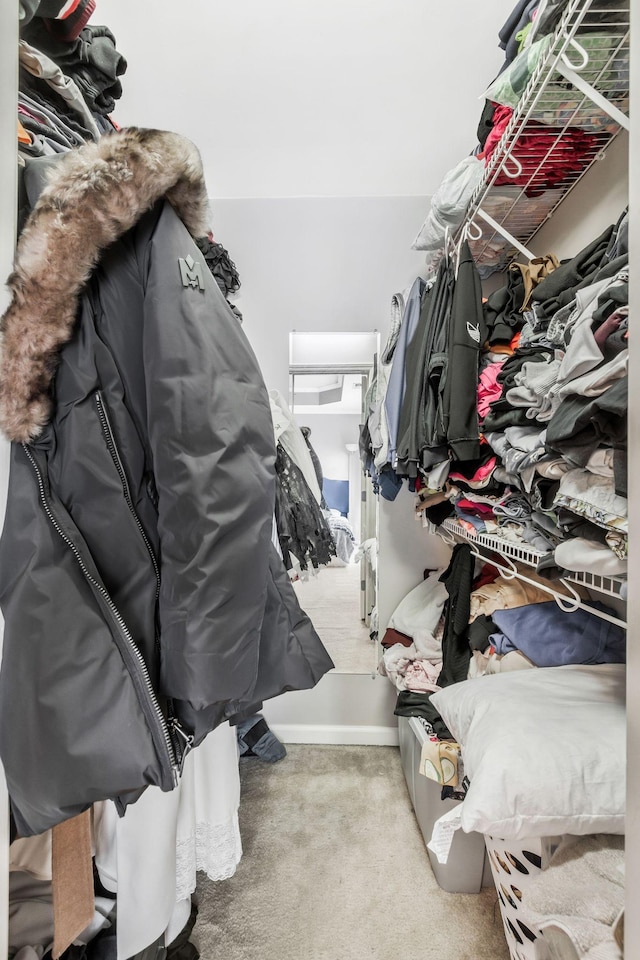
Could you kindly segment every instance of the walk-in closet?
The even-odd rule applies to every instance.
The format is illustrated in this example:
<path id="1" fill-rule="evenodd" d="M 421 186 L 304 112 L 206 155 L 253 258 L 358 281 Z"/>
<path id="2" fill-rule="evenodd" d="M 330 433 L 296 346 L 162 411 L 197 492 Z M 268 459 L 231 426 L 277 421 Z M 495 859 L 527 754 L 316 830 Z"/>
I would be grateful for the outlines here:
<path id="1" fill-rule="evenodd" d="M 0 7 L 0 896 L 0 956 L 16 960 L 392 960 L 402 953 L 437 960 L 633 960 L 640 955 L 639 599 L 637 452 L 640 371 L 630 323 L 640 300 L 632 264 L 640 250 L 637 100 L 640 86 L 638 9 L 631 0 L 493 0 L 435 5 L 419 0 L 245 0 L 240 5 L 198 0 L 179 9 L 163 0 L 6 0 Z"/>

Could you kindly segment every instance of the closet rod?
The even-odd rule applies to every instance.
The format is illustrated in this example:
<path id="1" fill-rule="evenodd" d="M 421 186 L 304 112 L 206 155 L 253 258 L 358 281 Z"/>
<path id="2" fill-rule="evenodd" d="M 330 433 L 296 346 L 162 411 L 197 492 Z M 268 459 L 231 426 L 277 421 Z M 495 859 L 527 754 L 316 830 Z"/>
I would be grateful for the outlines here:
<path id="1" fill-rule="evenodd" d="M 510 243 L 525 256 L 529 261 L 535 259 L 535 254 L 526 247 L 501 225 L 482 209 L 478 207 L 475 212 L 474 216 L 479 216 L 487 222 L 495 231 L 499 233 Z M 479 229 L 479 224 L 473 224 Z"/>

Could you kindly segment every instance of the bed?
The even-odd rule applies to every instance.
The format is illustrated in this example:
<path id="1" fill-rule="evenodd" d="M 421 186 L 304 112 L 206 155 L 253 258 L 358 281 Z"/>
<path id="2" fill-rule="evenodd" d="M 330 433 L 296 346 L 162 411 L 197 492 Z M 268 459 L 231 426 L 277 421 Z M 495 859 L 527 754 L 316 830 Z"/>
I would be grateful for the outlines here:
<path id="1" fill-rule="evenodd" d="M 338 559 L 345 563 L 350 563 L 357 546 L 357 540 L 351 524 L 348 518 L 349 506 L 349 481 L 324 478 L 323 483 L 323 493 L 327 508 L 326 514 L 328 522 L 336 547 L 336 552 Z"/>

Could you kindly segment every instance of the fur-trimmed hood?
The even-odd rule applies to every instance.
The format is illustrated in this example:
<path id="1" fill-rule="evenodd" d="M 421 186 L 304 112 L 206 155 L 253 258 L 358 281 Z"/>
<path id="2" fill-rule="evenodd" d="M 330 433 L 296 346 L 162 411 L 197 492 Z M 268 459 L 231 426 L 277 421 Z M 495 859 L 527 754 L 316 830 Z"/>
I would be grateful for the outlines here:
<path id="1" fill-rule="evenodd" d="M 50 387 L 61 349 L 74 333 L 79 295 L 104 249 L 122 236 L 161 198 L 167 198 L 194 238 L 208 233 L 208 203 L 200 156 L 195 146 L 181 135 L 157 130 L 129 128 L 65 154 L 53 167 L 53 171 L 28 220 L 18 244 L 14 270 L 7 283 L 13 298 L 2 320 L 2 354 L 0 362 L 0 427 L 10 441 L 27 442 L 35 440 L 49 419 L 51 411 Z"/>

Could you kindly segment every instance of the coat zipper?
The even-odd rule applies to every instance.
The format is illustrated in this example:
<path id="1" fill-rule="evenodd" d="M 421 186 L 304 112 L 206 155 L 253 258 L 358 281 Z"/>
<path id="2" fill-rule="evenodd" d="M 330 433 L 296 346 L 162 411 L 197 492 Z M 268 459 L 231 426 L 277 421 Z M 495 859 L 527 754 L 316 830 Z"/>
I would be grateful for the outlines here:
<path id="1" fill-rule="evenodd" d="M 145 545 L 152 563 L 156 579 L 156 590 L 155 599 L 157 604 L 159 598 L 161 581 L 159 565 L 152 546 L 150 542 L 135 508 L 130 492 L 129 486 L 102 395 L 101 391 L 96 391 L 94 396 L 101 426 L 106 445 L 120 479 L 124 498 Z M 173 736 L 172 743 L 180 776 L 181 775 L 187 753 L 191 750 L 194 738 L 185 733 L 173 712 L 172 702 L 168 701 L 169 714 L 167 726 L 169 734 Z M 160 654 L 160 646 L 159 639 L 156 635 L 156 645 Z"/>
<path id="2" fill-rule="evenodd" d="M 134 656 L 150 702 L 162 734 L 175 785 L 178 783 L 179 769 L 174 748 L 167 724 L 153 688 L 146 664 L 123 618 L 105 587 L 91 575 L 79 550 L 69 536 L 65 533 L 53 512 L 49 504 L 41 471 L 27 444 L 23 442 L 22 446 L 35 472 L 38 483 L 40 499 L 46 514 L 54 529 L 73 554 L 85 578 L 100 594 L 109 608 L 130 651 Z"/>

